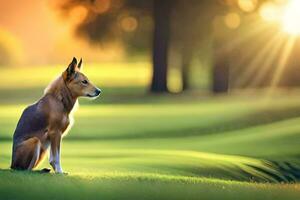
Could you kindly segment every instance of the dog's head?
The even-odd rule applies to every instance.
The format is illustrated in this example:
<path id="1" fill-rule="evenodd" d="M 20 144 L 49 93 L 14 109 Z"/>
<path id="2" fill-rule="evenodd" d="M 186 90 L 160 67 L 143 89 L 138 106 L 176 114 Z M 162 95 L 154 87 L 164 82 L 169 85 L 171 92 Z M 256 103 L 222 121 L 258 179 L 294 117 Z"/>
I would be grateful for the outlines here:
<path id="1" fill-rule="evenodd" d="M 77 58 L 76 60 L 75 56 L 67 68 L 63 73 L 63 78 L 67 86 L 73 95 L 77 97 L 81 97 L 79 96 L 94 98 L 99 96 L 101 92 L 101 90 L 92 84 L 84 74 L 79 71 L 82 69 L 82 58 L 77 65 Z"/>

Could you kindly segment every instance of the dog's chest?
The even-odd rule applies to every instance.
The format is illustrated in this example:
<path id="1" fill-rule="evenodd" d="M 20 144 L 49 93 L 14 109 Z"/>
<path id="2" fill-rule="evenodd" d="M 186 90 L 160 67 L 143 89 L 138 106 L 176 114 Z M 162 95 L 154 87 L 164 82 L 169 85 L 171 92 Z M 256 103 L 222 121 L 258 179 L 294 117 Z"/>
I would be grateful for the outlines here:
<path id="1" fill-rule="evenodd" d="M 62 133 L 64 133 L 68 127 L 70 123 L 70 120 L 68 115 L 64 115 L 62 118 L 61 124 L 62 122 L 61 126 L 62 124 Z"/>

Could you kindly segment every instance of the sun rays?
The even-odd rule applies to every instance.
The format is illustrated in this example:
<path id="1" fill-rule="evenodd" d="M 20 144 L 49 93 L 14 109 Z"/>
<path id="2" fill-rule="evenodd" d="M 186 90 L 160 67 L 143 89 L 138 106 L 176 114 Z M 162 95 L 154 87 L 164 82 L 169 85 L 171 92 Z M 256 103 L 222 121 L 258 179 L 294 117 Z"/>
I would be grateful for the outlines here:
<path id="1" fill-rule="evenodd" d="M 280 57 L 279 62 L 275 71 L 273 75 L 273 77 L 270 84 L 270 93 L 275 89 L 279 82 L 284 70 L 287 66 L 287 62 L 292 50 L 295 43 L 296 37 L 290 37 L 286 42 L 282 50 L 282 53 Z"/>
<path id="2" fill-rule="evenodd" d="M 243 86 L 251 84 L 252 85 L 256 85 L 260 83 L 258 82 L 253 81 L 253 79 L 257 76 L 255 75 L 262 74 L 260 70 L 267 70 L 268 66 L 263 66 L 267 68 L 262 68 L 262 64 L 266 58 L 270 57 L 272 55 L 271 53 L 275 46 L 279 44 L 280 44 L 280 40 L 282 40 L 281 35 L 282 34 L 276 33 L 270 40 L 266 42 L 261 49 L 256 50 L 255 54 L 256 54 L 249 63 L 246 69 L 243 70 L 236 82 L 237 85 L 243 87 Z"/>
<path id="3" fill-rule="evenodd" d="M 266 93 L 269 95 L 279 87 L 280 87 L 283 76 L 286 76 L 285 71 L 290 67 L 290 60 L 294 58 L 290 56 L 295 52 L 295 44 L 300 34 L 300 13 L 298 9 L 300 6 L 300 0 L 291 0 L 279 6 L 268 4 L 263 12 L 251 16 L 245 17 L 244 22 L 247 25 L 241 28 L 240 32 L 236 36 L 234 40 L 227 41 L 222 49 L 230 50 L 234 55 L 230 58 L 232 63 L 234 63 L 229 74 L 233 77 L 230 84 L 232 88 L 268 88 L 269 92 Z M 288 77 L 284 77 L 284 79 L 288 79 Z"/>

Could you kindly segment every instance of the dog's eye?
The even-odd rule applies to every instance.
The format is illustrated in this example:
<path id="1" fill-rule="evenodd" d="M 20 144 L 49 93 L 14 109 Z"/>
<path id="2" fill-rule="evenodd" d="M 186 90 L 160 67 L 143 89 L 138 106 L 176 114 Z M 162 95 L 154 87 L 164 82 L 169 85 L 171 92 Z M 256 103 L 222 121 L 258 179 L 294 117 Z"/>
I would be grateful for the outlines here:
<path id="1" fill-rule="evenodd" d="M 86 84 L 84 85 L 88 84 L 88 81 L 87 80 L 83 80 L 82 82 L 81 80 L 82 84 Z"/>

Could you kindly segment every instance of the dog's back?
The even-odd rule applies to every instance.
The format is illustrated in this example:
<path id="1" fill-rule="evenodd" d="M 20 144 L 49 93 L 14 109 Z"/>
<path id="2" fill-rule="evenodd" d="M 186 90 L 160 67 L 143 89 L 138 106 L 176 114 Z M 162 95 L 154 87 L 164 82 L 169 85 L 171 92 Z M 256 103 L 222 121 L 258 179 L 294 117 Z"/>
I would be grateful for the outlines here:
<path id="1" fill-rule="evenodd" d="M 24 141 L 28 139 L 33 137 L 42 138 L 47 131 L 47 117 L 46 113 L 42 110 L 40 108 L 41 100 L 36 103 L 27 107 L 23 112 L 19 120 L 13 136 L 13 147 L 12 151 L 13 155 L 12 157 L 15 158 L 15 153 L 16 147 Z M 10 167 L 14 168 L 13 164 L 15 163 L 13 159 L 12 162 L 12 166 Z"/>
<path id="2" fill-rule="evenodd" d="M 42 131 L 42 130 L 46 130 L 47 125 L 46 120 L 46 116 L 42 111 L 38 109 L 39 102 L 36 103 L 27 107 L 23 112 L 15 130 L 13 139 L 16 143 L 20 142 L 24 139 L 31 136 L 31 134 Z"/>

